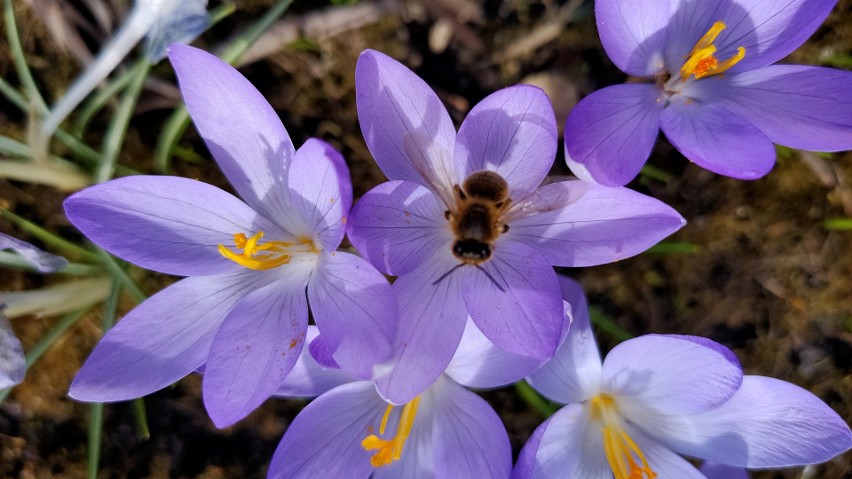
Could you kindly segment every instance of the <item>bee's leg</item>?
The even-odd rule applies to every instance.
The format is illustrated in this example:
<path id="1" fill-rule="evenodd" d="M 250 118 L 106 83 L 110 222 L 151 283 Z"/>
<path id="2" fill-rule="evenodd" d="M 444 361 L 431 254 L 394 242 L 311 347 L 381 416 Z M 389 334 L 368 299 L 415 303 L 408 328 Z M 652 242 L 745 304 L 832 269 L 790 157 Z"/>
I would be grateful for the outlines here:
<path id="1" fill-rule="evenodd" d="M 498 222 L 496 225 L 498 230 L 502 233 L 505 233 L 509 231 L 509 225 L 504 223 Z"/>
<path id="2" fill-rule="evenodd" d="M 464 192 L 458 184 L 455 184 L 453 187 L 454 193 L 456 198 L 455 198 L 457 202 L 466 200 L 467 198 L 466 194 Z"/>
<path id="3" fill-rule="evenodd" d="M 444 215 L 445 219 L 449 221 L 450 221 L 453 216 L 452 212 L 449 210 L 445 210 Z"/>

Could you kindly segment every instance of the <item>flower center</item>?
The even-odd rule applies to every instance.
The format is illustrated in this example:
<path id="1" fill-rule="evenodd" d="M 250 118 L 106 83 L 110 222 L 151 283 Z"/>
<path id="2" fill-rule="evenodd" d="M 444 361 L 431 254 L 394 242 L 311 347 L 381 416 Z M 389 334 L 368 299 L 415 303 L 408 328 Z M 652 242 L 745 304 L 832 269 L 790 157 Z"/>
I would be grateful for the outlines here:
<path id="1" fill-rule="evenodd" d="M 404 445 L 410 434 L 417 412 L 420 400 L 420 395 L 408 403 L 403 406 L 396 433 L 391 439 L 383 439 L 372 433 L 362 440 L 361 445 L 365 451 L 377 451 L 371 457 L 370 463 L 374 467 L 380 467 L 388 465 L 400 459 Z M 384 413 L 379 430 L 379 435 L 384 435 L 390 414 L 394 407 L 393 405 L 389 404 Z"/>
<path id="2" fill-rule="evenodd" d="M 264 233 L 260 231 L 248 238 L 245 233 L 234 233 L 234 239 L 235 251 L 222 244 L 218 245 L 219 254 L 244 267 L 255 270 L 268 270 L 289 263 L 294 253 L 319 252 L 311 238 L 301 237 L 297 242 L 268 241 L 261 245 L 260 241 L 263 237 Z"/>
<path id="3" fill-rule="evenodd" d="M 698 79 L 708 76 L 716 75 L 720 74 L 734 66 L 744 58 L 745 54 L 745 47 L 738 47 L 736 54 L 729 58 L 720 62 L 715 55 L 717 48 L 713 43 L 718 36 L 720 32 L 726 28 L 726 24 L 721 21 L 716 21 L 708 31 L 696 44 L 686 58 L 687 58 L 680 70 L 680 77 L 682 82 L 686 82 L 691 77 Z"/>
<path id="4" fill-rule="evenodd" d="M 643 453 L 635 442 L 624 429 L 615 399 L 610 395 L 602 393 L 593 397 L 590 401 L 590 414 L 592 418 L 603 422 L 603 443 L 606 456 L 615 479 L 652 479 L 657 477 L 656 473 L 651 469 Z"/>

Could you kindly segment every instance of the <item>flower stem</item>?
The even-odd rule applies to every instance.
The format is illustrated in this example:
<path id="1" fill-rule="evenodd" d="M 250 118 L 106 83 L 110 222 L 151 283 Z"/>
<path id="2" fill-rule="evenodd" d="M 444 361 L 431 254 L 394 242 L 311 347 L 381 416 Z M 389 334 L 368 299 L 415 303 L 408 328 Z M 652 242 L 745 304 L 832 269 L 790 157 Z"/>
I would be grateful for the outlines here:
<path id="1" fill-rule="evenodd" d="M 516 391 L 521 398 L 533 409 L 545 418 L 549 417 L 559 409 L 550 403 L 536 392 L 529 384 L 524 381 L 517 381 L 514 385 Z"/>
<path id="2" fill-rule="evenodd" d="M 606 333 L 618 341 L 624 341 L 632 338 L 634 336 L 619 326 L 597 308 L 589 307 L 590 321 L 600 330 Z"/>
<path id="3" fill-rule="evenodd" d="M 88 479 L 97 479 L 103 430 L 104 403 L 94 403 L 90 405 L 90 413 L 88 433 Z M 110 293 L 104 305 L 104 312 L 102 320 L 102 328 L 105 334 L 114 325 L 117 311 L 118 303 L 122 287 L 119 283 L 114 283 Z"/>

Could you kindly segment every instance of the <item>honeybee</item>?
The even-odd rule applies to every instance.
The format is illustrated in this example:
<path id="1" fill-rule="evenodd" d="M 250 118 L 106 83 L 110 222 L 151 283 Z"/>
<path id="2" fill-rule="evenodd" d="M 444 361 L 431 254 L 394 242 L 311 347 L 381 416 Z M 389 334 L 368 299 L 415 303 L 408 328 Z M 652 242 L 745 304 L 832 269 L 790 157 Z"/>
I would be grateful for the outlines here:
<path id="1" fill-rule="evenodd" d="M 455 210 L 445 210 L 445 216 L 450 224 L 455 240 L 452 245 L 452 252 L 461 263 L 440 277 L 436 283 L 463 265 L 472 265 L 484 272 L 498 288 L 502 289 L 489 273 L 479 266 L 491 257 L 495 240 L 510 227 L 501 221 L 501 217 L 511 205 L 508 183 L 497 173 L 490 171 L 478 171 L 467 177 L 462 185 L 454 184 Z"/>
<path id="2" fill-rule="evenodd" d="M 448 210 L 444 214 L 450 222 L 455 238 L 452 248 L 455 256 L 464 263 L 479 264 L 488 260 L 492 254 L 493 243 L 500 234 L 508 231 L 508 226 L 500 221 L 501 216 L 512 203 L 508 195 L 509 189 L 508 183 L 497 173 L 490 171 L 480 171 L 472 174 L 465 180 L 462 186 L 454 185 L 454 193 L 456 204 L 456 212 Z"/>

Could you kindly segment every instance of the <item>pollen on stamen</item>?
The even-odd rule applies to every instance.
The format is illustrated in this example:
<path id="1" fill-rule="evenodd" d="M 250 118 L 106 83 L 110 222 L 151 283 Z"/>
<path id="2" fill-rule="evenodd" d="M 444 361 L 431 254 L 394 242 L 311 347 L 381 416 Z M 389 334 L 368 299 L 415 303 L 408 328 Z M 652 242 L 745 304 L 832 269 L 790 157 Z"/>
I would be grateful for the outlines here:
<path id="1" fill-rule="evenodd" d="M 361 441 L 361 447 L 366 451 L 376 451 L 371 457 L 370 462 L 372 466 L 376 468 L 386 466 L 400 459 L 402 454 L 404 445 L 410 434 L 419 405 L 420 398 L 419 396 L 403 406 L 396 433 L 391 439 L 384 439 L 379 437 L 375 434 L 370 434 Z M 384 435 L 387 424 L 393 405 L 389 405 L 384 412 L 379 429 L 379 434 Z"/>
<path id="2" fill-rule="evenodd" d="M 261 231 L 250 237 L 243 233 L 235 233 L 233 237 L 235 247 L 237 251 L 232 250 L 222 244 L 218 244 L 218 251 L 224 257 L 244 267 L 255 270 L 268 270 L 289 263 L 292 257 L 290 249 L 295 243 L 278 241 L 271 241 L 261 244 L 259 243 L 265 233 Z M 315 250 L 313 242 L 309 241 L 311 247 Z"/>
<path id="3" fill-rule="evenodd" d="M 715 55 L 717 48 L 714 43 L 720 32 L 726 28 L 726 23 L 717 20 L 708 31 L 695 45 L 687 56 L 685 61 L 680 70 L 680 77 L 682 82 L 686 82 L 691 77 L 698 79 L 710 76 L 721 74 L 741 61 L 745 56 L 745 47 L 738 47 L 736 54 L 725 60 L 720 62 Z"/>
<path id="4" fill-rule="evenodd" d="M 615 479 L 653 479 L 657 477 L 657 473 L 652 470 L 640 448 L 625 430 L 617 410 L 617 405 L 613 397 L 606 394 L 599 394 L 590 400 L 590 416 L 593 420 L 602 421 L 604 425 L 602 431 L 604 452 Z"/>

